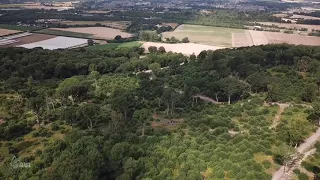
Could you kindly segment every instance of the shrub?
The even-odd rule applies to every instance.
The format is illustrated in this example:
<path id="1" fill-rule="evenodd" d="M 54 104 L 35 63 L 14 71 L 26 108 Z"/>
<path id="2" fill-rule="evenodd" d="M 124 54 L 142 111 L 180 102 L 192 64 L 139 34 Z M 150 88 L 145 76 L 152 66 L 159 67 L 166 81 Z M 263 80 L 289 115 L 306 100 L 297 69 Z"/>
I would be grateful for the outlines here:
<path id="1" fill-rule="evenodd" d="M 39 156 L 42 154 L 42 151 L 38 149 L 38 151 L 37 149 L 35 153 L 38 157 Z"/>
<path id="2" fill-rule="evenodd" d="M 266 160 L 265 159 L 262 163 L 264 168 L 267 169 L 268 169 L 272 166 L 271 165 L 270 161 Z"/>
<path id="3" fill-rule="evenodd" d="M 309 180 L 309 179 L 308 175 L 304 173 L 300 173 L 298 176 L 298 179 L 301 180 Z"/>
<path id="4" fill-rule="evenodd" d="M 56 131 L 58 131 L 60 129 L 58 124 L 56 124 L 54 123 L 51 128 L 51 130 Z"/>
<path id="5" fill-rule="evenodd" d="M 297 175 L 301 174 L 300 173 L 300 170 L 298 169 L 294 169 L 293 172 Z"/>

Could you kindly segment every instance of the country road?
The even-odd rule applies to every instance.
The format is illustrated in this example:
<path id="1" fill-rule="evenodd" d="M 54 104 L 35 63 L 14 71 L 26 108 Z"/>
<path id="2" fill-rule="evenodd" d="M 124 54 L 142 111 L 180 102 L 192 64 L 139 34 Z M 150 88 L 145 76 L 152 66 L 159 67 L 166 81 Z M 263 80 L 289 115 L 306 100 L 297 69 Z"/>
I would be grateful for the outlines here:
<path id="1" fill-rule="evenodd" d="M 299 167 L 302 161 L 314 152 L 314 150 L 310 150 L 316 142 L 320 140 L 320 128 L 318 128 L 316 132 L 313 135 L 306 139 L 304 143 L 303 143 L 297 148 L 296 155 L 302 155 L 302 158 L 297 161 L 293 161 L 295 162 L 291 165 L 291 168 L 287 167 L 286 168 L 286 172 L 285 170 L 285 166 L 281 166 L 280 169 L 273 174 L 272 180 L 290 180 L 291 175 L 293 170 L 298 167 Z"/>

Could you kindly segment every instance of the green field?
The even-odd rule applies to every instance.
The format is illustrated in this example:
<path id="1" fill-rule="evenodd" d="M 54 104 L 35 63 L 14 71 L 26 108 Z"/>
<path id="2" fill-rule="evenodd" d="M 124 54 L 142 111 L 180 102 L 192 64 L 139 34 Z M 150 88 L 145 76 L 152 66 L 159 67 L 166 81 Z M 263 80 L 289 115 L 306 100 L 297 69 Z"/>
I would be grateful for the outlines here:
<path id="1" fill-rule="evenodd" d="M 88 38 L 92 36 L 92 34 L 83 33 L 71 32 L 67 31 L 63 31 L 51 29 L 43 29 L 35 32 L 38 32 L 36 33 L 48 34 L 52 35 L 65 36 L 71 37 L 84 38 Z"/>
<path id="2" fill-rule="evenodd" d="M 137 41 L 132 41 L 134 42 L 117 43 L 110 43 L 102 45 L 97 45 L 89 47 L 88 48 L 88 49 L 93 50 L 101 50 L 113 48 L 125 48 L 140 47 L 142 44 Z"/>
<path id="3" fill-rule="evenodd" d="M 183 24 L 174 31 L 172 32 L 167 32 L 163 33 L 163 37 L 166 38 L 170 38 L 173 36 L 179 39 L 180 40 L 185 37 L 188 37 L 191 43 L 192 42 L 202 44 L 221 46 L 231 47 L 232 45 L 232 33 L 243 33 L 246 31 L 243 29 L 227 28 L 219 27 L 205 26 L 195 25 L 191 25 Z"/>
<path id="4" fill-rule="evenodd" d="M 42 27 L 25 26 L 10 25 L 6 24 L 5 24 L 0 24 L 0 28 L 5 29 L 15 30 L 22 31 L 33 31 L 41 29 Z"/>

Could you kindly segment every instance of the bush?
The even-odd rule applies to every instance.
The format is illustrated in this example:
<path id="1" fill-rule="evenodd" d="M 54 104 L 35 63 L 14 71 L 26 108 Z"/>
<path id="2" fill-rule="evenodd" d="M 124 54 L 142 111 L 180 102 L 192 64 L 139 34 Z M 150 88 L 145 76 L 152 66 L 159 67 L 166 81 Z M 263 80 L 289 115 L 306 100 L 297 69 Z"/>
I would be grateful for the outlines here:
<path id="1" fill-rule="evenodd" d="M 59 125 L 54 123 L 51 128 L 52 131 L 58 131 L 60 129 Z"/>
<path id="2" fill-rule="evenodd" d="M 271 165 L 270 161 L 266 160 L 265 159 L 262 163 L 264 168 L 267 169 L 268 169 L 272 166 Z"/>
<path id="3" fill-rule="evenodd" d="M 293 172 L 297 175 L 301 174 L 300 173 L 300 170 L 298 169 L 294 169 Z"/>
<path id="4" fill-rule="evenodd" d="M 49 137 L 53 134 L 50 132 L 45 128 L 40 128 L 39 130 L 32 133 L 32 136 L 35 137 Z"/>
<path id="5" fill-rule="evenodd" d="M 301 180 L 309 180 L 309 179 L 308 175 L 304 173 L 300 173 L 298 176 L 298 179 Z"/>
<path id="6" fill-rule="evenodd" d="M 37 149 L 35 153 L 38 157 L 39 156 L 42 154 L 42 151 L 38 149 L 38 151 Z"/>

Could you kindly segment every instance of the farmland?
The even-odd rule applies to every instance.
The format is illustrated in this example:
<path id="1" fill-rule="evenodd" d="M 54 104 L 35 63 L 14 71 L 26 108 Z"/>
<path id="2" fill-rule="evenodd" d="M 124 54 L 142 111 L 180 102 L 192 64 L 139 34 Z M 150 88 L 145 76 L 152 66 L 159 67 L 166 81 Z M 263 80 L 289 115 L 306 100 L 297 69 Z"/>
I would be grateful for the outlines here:
<path id="1" fill-rule="evenodd" d="M 70 5 L 72 4 L 61 4 L 63 3 L 58 4 L 56 3 L 52 5 L 54 6 L 48 6 L 42 5 L 39 3 L 24 3 L 22 4 L 0 4 L 0 8 L 16 8 L 33 9 L 37 9 L 54 10 L 64 10 L 71 9 L 75 8 Z"/>
<path id="2" fill-rule="evenodd" d="M 102 25 L 118 29 L 125 30 L 130 23 L 131 22 L 125 21 L 63 21 L 58 23 L 69 25 L 86 25 L 91 26 L 89 25 L 93 26 L 97 24 L 97 23 Z"/>
<path id="3" fill-rule="evenodd" d="M 0 29 L 0 36 L 4 36 L 12 34 L 19 33 L 20 31 L 5 29 Z"/>
<path id="4" fill-rule="evenodd" d="M 299 45 L 311 45 L 316 46 L 320 45 L 320 37 L 316 37 L 300 35 L 296 34 L 289 34 L 274 32 L 259 31 L 247 30 L 246 33 L 242 34 L 234 34 L 233 39 L 233 46 L 235 47 L 248 46 L 255 45 L 274 44 L 285 43 Z"/>
<path id="5" fill-rule="evenodd" d="M 290 28 L 292 29 L 297 28 L 295 29 L 307 28 L 309 32 L 310 31 L 313 29 L 316 30 L 320 30 L 320 25 L 313 25 L 297 24 L 282 23 L 268 22 L 257 22 L 260 24 L 268 25 L 270 26 L 275 25 L 281 27 L 287 28 L 290 29 Z"/>
<path id="6" fill-rule="evenodd" d="M 14 39 L 16 42 L 9 44 L 5 44 L 7 45 L 0 46 L 1 48 L 8 47 L 12 47 L 21 45 L 26 44 L 37 42 L 49 39 L 56 37 L 57 36 L 42 34 L 31 34 L 31 35 L 20 37 Z"/>
<path id="7" fill-rule="evenodd" d="M 20 31 L 32 31 L 41 29 L 41 27 L 29 26 L 24 26 L 12 25 L 4 24 L 0 24 L 0 28 L 3 29 L 13 30 Z"/>
<path id="8" fill-rule="evenodd" d="M 307 19 L 316 20 L 320 20 L 320 18 L 311 16 L 302 15 L 298 15 L 295 14 L 289 18 L 298 19 Z"/>
<path id="9" fill-rule="evenodd" d="M 60 31 L 58 32 L 74 33 L 86 34 L 88 36 L 86 37 L 101 39 L 114 39 L 115 36 L 119 35 L 123 38 L 133 37 L 132 36 L 132 34 L 124 32 L 120 31 L 122 30 L 117 29 L 102 27 L 86 27 L 82 28 L 52 28 L 48 30 Z"/>
<path id="10" fill-rule="evenodd" d="M 88 38 L 93 35 L 91 34 L 85 33 L 81 33 L 66 31 L 64 31 L 56 29 L 43 29 L 35 32 L 39 33 L 52 35 L 63 36 L 75 37 L 80 38 Z"/>
<path id="11" fill-rule="evenodd" d="M 218 46 L 231 47 L 232 45 L 232 34 L 235 33 L 243 33 L 246 31 L 242 29 L 227 28 L 215 27 L 206 26 L 192 25 L 188 25 L 184 24 L 180 26 L 173 32 L 167 32 L 163 33 L 163 37 L 165 38 L 169 38 L 173 36 L 181 40 L 182 38 L 187 37 L 189 38 L 190 42 L 202 44 Z"/>
<path id="12" fill-rule="evenodd" d="M 171 51 L 177 53 L 181 53 L 186 55 L 197 54 L 204 50 L 214 50 L 223 48 L 225 47 L 216 46 L 206 45 L 191 43 L 170 44 L 164 43 L 146 42 L 141 46 L 147 50 L 150 46 L 154 46 L 158 48 L 162 46 L 163 47 L 165 48 L 167 52 Z"/>
<path id="13" fill-rule="evenodd" d="M 54 50 L 55 49 L 62 49 L 78 47 L 82 47 L 87 45 L 87 41 L 86 39 L 74 38 L 67 37 L 63 37 L 59 36 L 61 37 L 57 37 L 41 41 L 27 44 L 20 45 L 20 47 L 22 47 L 30 49 L 38 47 L 42 47 L 44 49 Z"/>

